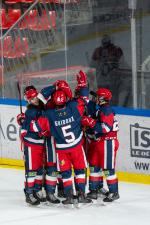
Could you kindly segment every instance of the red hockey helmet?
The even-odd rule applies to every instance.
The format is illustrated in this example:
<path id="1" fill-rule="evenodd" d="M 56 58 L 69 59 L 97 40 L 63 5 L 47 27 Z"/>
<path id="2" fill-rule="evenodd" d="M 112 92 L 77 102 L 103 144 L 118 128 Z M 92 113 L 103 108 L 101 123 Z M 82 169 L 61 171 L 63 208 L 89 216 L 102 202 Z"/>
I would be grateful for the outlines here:
<path id="1" fill-rule="evenodd" d="M 67 99 L 67 98 L 64 92 L 60 90 L 59 90 L 55 91 L 55 93 L 53 95 L 53 100 L 56 106 L 57 104 L 59 106 L 60 105 L 64 105 L 66 103 Z"/>
<path id="2" fill-rule="evenodd" d="M 32 84 L 31 86 L 27 86 L 24 91 L 24 98 L 26 101 L 30 101 L 30 99 L 37 97 L 38 93 L 36 89 Z"/>
<path id="3" fill-rule="evenodd" d="M 111 100 L 112 96 L 112 94 L 110 90 L 106 88 L 99 88 L 96 93 L 98 97 L 98 99 L 101 105 L 102 102 L 104 105 L 104 102 L 109 102 Z"/>

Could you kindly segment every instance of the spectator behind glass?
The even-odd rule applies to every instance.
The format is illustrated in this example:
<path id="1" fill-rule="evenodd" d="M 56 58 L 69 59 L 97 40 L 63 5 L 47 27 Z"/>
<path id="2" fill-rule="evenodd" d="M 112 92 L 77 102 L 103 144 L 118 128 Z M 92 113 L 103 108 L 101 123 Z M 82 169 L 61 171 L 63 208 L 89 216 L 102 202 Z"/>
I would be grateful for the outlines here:
<path id="1" fill-rule="evenodd" d="M 121 80 L 121 78 L 120 73 L 118 73 L 121 62 L 123 58 L 123 52 L 121 48 L 113 44 L 109 35 L 104 35 L 101 42 L 101 46 L 97 47 L 94 51 L 92 55 L 92 65 L 90 66 L 94 66 L 96 68 L 96 72 L 97 84 L 98 88 L 101 87 L 107 88 L 111 90 L 113 94 L 113 98 L 112 103 L 113 105 L 117 105 L 118 103 L 118 91 L 120 86 Z"/>

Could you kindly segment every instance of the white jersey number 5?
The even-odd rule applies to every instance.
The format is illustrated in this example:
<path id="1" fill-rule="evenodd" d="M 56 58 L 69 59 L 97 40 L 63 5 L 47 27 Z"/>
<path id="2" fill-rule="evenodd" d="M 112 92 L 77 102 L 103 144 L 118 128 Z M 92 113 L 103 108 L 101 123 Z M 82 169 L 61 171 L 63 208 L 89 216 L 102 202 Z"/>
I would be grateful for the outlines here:
<path id="1" fill-rule="evenodd" d="M 69 131 L 70 128 L 71 130 L 71 125 L 67 125 L 67 126 L 62 127 L 62 131 L 64 136 L 67 143 L 71 143 L 75 141 L 75 138 L 74 133 Z"/>

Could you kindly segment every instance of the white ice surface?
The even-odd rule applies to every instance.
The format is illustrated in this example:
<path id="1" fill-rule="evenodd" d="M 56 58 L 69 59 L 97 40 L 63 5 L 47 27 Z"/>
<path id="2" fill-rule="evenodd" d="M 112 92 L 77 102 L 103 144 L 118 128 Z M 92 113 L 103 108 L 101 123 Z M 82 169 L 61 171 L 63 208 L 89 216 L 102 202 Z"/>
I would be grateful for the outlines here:
<path id="1" fill-rule="evenodd" d="M 0 168 L 0 225 L 150 225 L 150 186 L 148 185 L 125 183 L 121 182 L 119 183 L 120 195 L 121 197 L 119 202 L 113 202 L 106 206 L 102 206 L 100 202 L 96 204 L 93 204 L 90 206 L 78 209 L 77 208 L 73 209 L 64 208 L 62 205 L 58 206 L 33 207 L 26 204 L 24 200 L 23 186 L 24 176 L 24 172 L 19 170 L 11 169 L 6 169 Z"/>

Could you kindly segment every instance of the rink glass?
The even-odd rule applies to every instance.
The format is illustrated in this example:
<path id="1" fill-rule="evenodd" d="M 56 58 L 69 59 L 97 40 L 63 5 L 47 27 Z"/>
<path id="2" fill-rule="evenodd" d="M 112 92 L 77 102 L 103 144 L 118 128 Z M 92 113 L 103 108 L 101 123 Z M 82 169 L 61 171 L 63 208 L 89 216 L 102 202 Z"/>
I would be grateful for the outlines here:
<path id="1" fill-rule="evenodd" d="M 61 1 L 58 3 L 47 3 L 43 0 L 42 4 L 37 0 L 33 4 L 26 6 L 24 5 L 18 20 L 9 14 L 11 10 L 10 4 L 8 11 L 4 9 L 3 0 L 0 4 L 1 11 L 0 16 L 1 35 L 0 44 L 0 97 L 16 99 L 18 96 L 16 85 L 17 81 L 20 81 L 21 88 L 22 92 L 25 86 L 31 84 L 36 86 L 38 90 L 54 82 L 58 79 L 64 79 L 68 81 L 74 91 L 76 83 L 75 74 L 81 69 L 87 72 L 89 83 L 90 90 L 96 90 L 102 83 L 99 84 L 99 74 L 104 66 L 106 70 L 103 81 L 106 80 L 108 88 L 112 89 L 113 97 L 112 105 L 119 106 L 139 108 L 144 108 L 146 109 L 150 107 L 150 96 L 148 92 L 150 85 L 150 47 L 149 43 L 150 37 L 149 27 L 150 17 L 150 4 L 149 0 L 143 0 L 131 1 L 126 0 L 122 1 L 116 0 L 71 0 Z M 101 42 L 105 33 L 109 36 L 113 44 L 122 49 L 123 54 L 116 67 L 106 52 L 106 62 L 103 57 L 102 62 L 92 62 L 92 55 L 95 49 L 103 44 Z M 13 7 L 19 15 L 20 6 L 16 3 Z M 9 18 L 10 28 L 6 22 L 6 18 Z M 112 70 L 108 67 L 114 65 Z"/>

